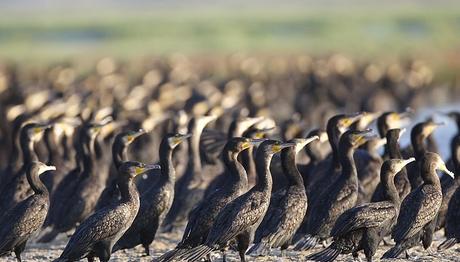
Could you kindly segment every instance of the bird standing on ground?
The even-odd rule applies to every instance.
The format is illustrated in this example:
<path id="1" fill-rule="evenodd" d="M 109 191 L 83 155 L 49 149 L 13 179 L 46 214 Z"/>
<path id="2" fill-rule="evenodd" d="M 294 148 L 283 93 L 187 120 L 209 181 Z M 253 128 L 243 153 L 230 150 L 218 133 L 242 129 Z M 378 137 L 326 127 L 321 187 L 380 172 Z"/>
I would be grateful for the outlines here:
<path id="1" fill-rule="evenodd" d="M 35 193 L 19 203 L 5 213 L 0 221 L 0 257 L 10 252 L 14 252 L 18 261 L 21 261 L 21 254 L 24 250 L 28 240 L 36 231 L 40 229 L 46 217 L 49 206 L 49 194 L 47 189 L 38 176 L 49 170 L 56 170 L 55 166 L 48 166 L 43 163 L 35 161 L 31 161 L 26 168 L 26 176 L 30 187 L 33 191 Z"/>
<path id="2" fill-rule="evenodd" d="M 156 183 L 141 195 L 140 200 L 140 205 L 139 210 L 134 221 L 130 227 L 115 245 L 113 251 L 114 253 L 118 250 L 132 248 L 140 244 L 144 247 L 146 255 L 150 255 L 149 248 L 155 237 L 156 233 L 172 203 L 174 195 L 175 173 L 172 157 L 174 148 L 192 135 L 171 134 L 164 137 L 160 145 L 160 159 L 161 173 Z"/>
<path id="3" fill-rule="evenodd" d="M 332 261 L 336 259 L 339 254 L 347 254 L 352 253 L 356 259 L 359 251 L 364 250 L 367 261 L 371 261 L 383 237 L 390 232 L 396 222 L 399 212 L 401 202 L 394 181 L 395 175 L 407 164 L 416 160 L 413 158 L 406 160 L 396 159 L 386 160 L 383 164 L 381 168 L 380 176 L 384 193 L 384 200 L 380 202 L 368 203 L 356 206 L 344 212 L 337 220 L 331 232 L 333 238 L 333 242 L 330 246 L 323 250 L 307 257 L 308 260 L 321 261 Z"/>
<path id="4" fill-rule="evenodd" d="M 121 195 L 121 200 L 97 211 L 81 223 L 77 228 L 67 244 L 63 252 L 59 258 L 55 260 L 56 262 L 75 261 L 85 258 L 90 262 L 94 261 L 95 256 L 99 258 L 101 262 L 105 262 L 109 261 L 112 251 L 113 246 L 126 231 L 134 220 L 139 208 L 139 194 L 133 182 L 134 177 L 144 173 L 152 169 L 159 169 L 159 165 L 147 165 L 137 162 L 125 162 L 120 166 L 117 179 L 119 188 Z"/>
<path id="5" fill-rule="evenodd" d="M 420 160 L 420 174 L 424 181 L 422 185 L 412 191 L 404 200 L 401 205 L 401 211 L 396 224 L 392 233 L 392 237 L 395 241 L 396 245 L 385 253 L 381 258 L 396 258 L 405 251 L 408 258 L 409 256 L 407 250 L 417 245 L 422 241 L 425 250 L 431 245 L 436 224 L 436 218 L 441 204 L 442 198 L 441 186 L 436 170 L 440 170 L 445 172 L 453 178 L 454 174 L 448 170 L 445 164 L 438 154 L 429 152 L 424 155 Z"/>
<path id="6" fill-rule="evenodd" d="M 293 139 L 287 142 L 295 143 L 295 146 L 283 149 L 281 153 L 281 162 L 284 174 L 288 182 L 288 186 L 279 190 L 272 194 L 268 210 L 261 224 L 256 231 L 255 239 L 255 243 L 248 252 L 248 254 L 257 255 L 268 255 L 271 248 L 281 248 L 282 255 L 291 243 L 294 234 L 302 222 L 307 210 L 307 197 L 303 179 L 296 165 L 296 154 L 312 141 L 319 140 L 318 135 L 307 139 Z"/>
<path id="7" fill-rule="evenodd" d="M 218 215 L 210 230 L 205 243 L 194 248 L 188 251 L 179 258 L 190 262 L 197 261 L 208 255 L 213 251 L 225 249 L 232 240 L 236 239 L 237 243 L 237 248 L 242 262 L 246 261 L 245 256 L 246 251 L 249 245 L 253 240 L 255 231 L 261 222 L 268 208 L 272 187 L 272 183 L 270 169 L 270 163 L 273 155 L 278 152 L 287 147 L 294 146 L 294 143 L 283 143 L 272 140 L 266 140 L 258 148 L 256 155 L 256 166 L 258 179 L 256 185 L 247 192 L 225 206 L 225 207 Z"/>

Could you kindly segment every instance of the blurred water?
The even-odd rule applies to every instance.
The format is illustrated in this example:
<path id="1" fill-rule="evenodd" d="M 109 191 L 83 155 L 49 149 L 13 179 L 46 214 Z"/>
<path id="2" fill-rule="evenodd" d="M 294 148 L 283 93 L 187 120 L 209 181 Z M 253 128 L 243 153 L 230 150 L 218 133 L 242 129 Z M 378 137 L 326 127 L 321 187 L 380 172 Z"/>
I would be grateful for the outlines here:
<path id="1" fill-rule="evenodd" d="M 406 127 L 408 131 L 404 133 L 401 139 L 401 145 L 404 146 L 408 145 L 410 142 L 410 131 L 414 125 L 421 121 L 423 121 L 432 116 L 436 122 L 443 122 L 446 124 L 440 127 L 434 131 L 434 137 L 439 147 L 440 153 L 444 160 L 450 159 L 450 142 L 453 137 L 457 132 L 457 127 L 455 122 L 451 119 L 438 113 L 442 112 L 446 113 L 452 111 L 460 111 L 460 103 L 455 103 L 437 107 L 430 107 L 424 108 L 417 110 L 416 115 L 410 125 Z"/>

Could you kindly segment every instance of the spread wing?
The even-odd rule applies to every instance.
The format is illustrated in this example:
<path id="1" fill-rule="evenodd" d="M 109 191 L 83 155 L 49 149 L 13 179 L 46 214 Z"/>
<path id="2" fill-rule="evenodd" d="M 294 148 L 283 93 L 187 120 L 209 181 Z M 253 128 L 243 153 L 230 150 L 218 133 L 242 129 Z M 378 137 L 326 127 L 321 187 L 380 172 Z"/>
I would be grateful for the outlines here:
<path id="1" fill-rule="evenodd" d="M 409 194 L 404 200 L 401 206 L 401 212 L 398 218 L 398 220 L 393 232 L 393 237 L 396 242 L 398 242 L 411 237 L 421 230 L 423 227 L 436 217 L 438 211 L 442 200 L 442 195 L 434 186 L 428 185 L 422 185 L 414 191 Z"/>
<path id="2" fill-rule="evenodd" d="M 330 234 L 334 237 L 338 237 L 348 233 L 354 230 L 362 228 L 370 228 L 379 227 L 392 219 L 397 215 L 397 210 L 391 202 L 384 201 L 386 202 L 369 203 L 354 207 L 344 212 L 337 220 Z"/>

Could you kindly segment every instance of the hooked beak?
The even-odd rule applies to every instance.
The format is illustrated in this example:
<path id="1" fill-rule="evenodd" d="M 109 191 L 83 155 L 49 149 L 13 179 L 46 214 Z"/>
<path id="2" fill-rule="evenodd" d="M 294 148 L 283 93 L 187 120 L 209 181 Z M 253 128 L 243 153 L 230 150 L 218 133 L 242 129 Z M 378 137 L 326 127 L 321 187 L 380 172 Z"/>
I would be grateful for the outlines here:
<path id="1" fill-rule="evenodd" d="M 54 166 L 43 165 L 41 166 L 40 167 L 38 173 L 40 175 L 48 171 L 52 171 L 56 170 L 56 167 Z"/>
<path id="2" fill-rule="evenodd" d="M 426 137 L 427 136 L 431 135 L 438 127 L 443 126 L 446 124 L 443 122 L 431 122 L 424 128 L 423 133 Z"/>
<path id="3" fill-rule="evenodd" d="M 136 176 L 139 175 L 143 174 L 149 171 L 150 170 L 157 169 L 161 169 L 161 166 L 157 164 L 148 164 L 150 165 L 146 165 L 143 167 L 136 167 Z"/>
<path id="4" fill-rule="evenodd" d="M 134 141 L 134 140 L 142 135 L 148 133 L 145 130 L 141 129 L 138 130 L 138 131 L 128 137 L 128 139 L 130 143 Z"/>
<path id="5" fill-rule="evenodd" d="M 448 170 L 445 164 L 443 164 L 439 167 L 439 171 L 440 170 L 444 172 L 448 175 L 453 179 L 455 179 L 455 175 L 452 171 Z"/>
<path id="6" fill-rule="evenodd" d="M 256 140 L 257 139 L 261 139 L 264 138 L 264 135 L 271 131 L 275 129 L 275 127 L 269 127 L 271 128 L 266 128 L 258 130 L 255 135 Z"/>
<path id="7" fill-rule="evenodd" d="M 320 137 L 318 136 L 314 136 L 307 138 L 303 139 L 299 139 L 299 143 L 296 144 L 296 153 L 300 152 L 305 146 L 312 142 L 320 139 Z"/>

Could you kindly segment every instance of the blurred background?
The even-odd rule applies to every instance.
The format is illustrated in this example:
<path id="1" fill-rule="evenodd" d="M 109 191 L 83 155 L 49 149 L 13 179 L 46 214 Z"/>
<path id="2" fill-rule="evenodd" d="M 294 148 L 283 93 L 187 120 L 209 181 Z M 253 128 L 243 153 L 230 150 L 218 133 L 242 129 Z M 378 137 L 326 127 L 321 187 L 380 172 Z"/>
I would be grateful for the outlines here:
<path id="1" fill-rule="evenodd" d="M 5 60 L 25 60 L 29 63 L 60 61 L 71 58 L 81 60 L 112 56 L 131 59 L 148 55 L 159 56 L 179 52 L 191 55 L 219 55 L 237 52 L 265 55 L 282 54 L 299 54 L 320 55 L 338 52 L 360 59 L 378 58 L 384 61 L 415 57 L 426 60 L 436 68 L 439 77 L 452 77 L 460 66 L 460 2 L 453 0 L 385 1 L 353 0 L 349 1 L 331 0 L 297 0 L 275 1 L 249 0 L 219 1 L 139 0 L 126 1 L 118 0 L 83 1 L 65 0 L 2 0 L 0 4 L 0 57 Z"/>

